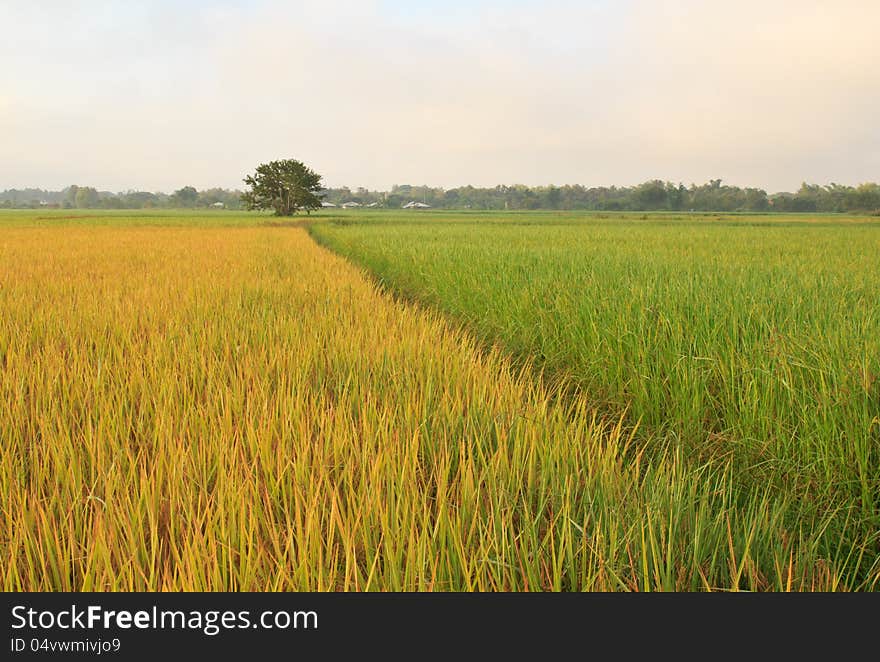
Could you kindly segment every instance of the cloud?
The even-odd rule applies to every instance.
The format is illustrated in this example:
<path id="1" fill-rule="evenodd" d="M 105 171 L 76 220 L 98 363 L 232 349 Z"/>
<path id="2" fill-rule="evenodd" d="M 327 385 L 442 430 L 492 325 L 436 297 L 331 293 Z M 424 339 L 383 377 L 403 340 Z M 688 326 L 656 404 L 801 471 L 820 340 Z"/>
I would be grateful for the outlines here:
<path id="1" fill-rule="evenodd" d="M 796 187 L 802 179 L 853 183 L 876 178 L 880 141 L 875 118 L 880 115 L 880 49 L 873 33 L 880 20 L 880 6 L 874 0 L 723 2 L 492 2 L 479 3 L 309 2 L 202 3 L 185 10 L 166 2 L 125 10 L 117 3 L 77 3 L 78 11 L 40 12 L 27 3 L 12 3 L 16 37 L 0 46 L 0 57 L 14 65 L 0 71 L 0 128 L 6 136 L 0 167 L 0 186 L 91 184 L 113 189 L 134 187 L 169 190 L 186 184 L 235 186 L 261 160 L 291 156 L 303 159 L 324 174 L 329 184 L 385 188 L 395 183 L 463 184 L 542 183 L 622 184 L 657 177 L 689 182 L 721 177 L 734 183 L 779 189 Z"/>
<path id="2" fill-rule="evenodd" d="M 637 108 L 631 117 L 640 130 L 644 154 L 659 161 L 666 155 L 685 165 L 690 172 L 711 171 L 750 183 L 792 187 L 803 178 L 821 181 L 839 179 L 854 181 L 876 178 L 869 165 L 880 147 L 880 136 L 875 118 L 880 116 L 880 52 L 874 26 L 880 24 L 880 4 L 865 1 L 821 2 L 757 2 L 749 0 L 734 5 L 685 1 L 656 4 L 639 12 L 626 40 L 635 46 L 631 60 L 623 66 L 629 82 L 639 91 L 626 100 Z"/>

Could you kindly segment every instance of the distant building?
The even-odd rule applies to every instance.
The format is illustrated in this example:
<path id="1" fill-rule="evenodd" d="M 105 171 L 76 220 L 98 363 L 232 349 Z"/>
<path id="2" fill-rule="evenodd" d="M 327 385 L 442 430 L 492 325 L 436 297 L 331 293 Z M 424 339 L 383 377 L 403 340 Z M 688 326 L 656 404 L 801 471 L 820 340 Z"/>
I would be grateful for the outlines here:
<path id="1" fill-rule="evenodd" d="M 213 208 L 220 209 L 225 208 L 225 203 L 219 201 L 217 202 L 216 202 L 211 205 Z"/>
<path id="2" fill-rule="evenodd" d="M 321 206 L 324 208 L 333 208 L 337 207 L 337 205 L 333 203 L 325 201 L 322 201 Z"/>
<path id="3" fill-rule="evenodd" d="M 376 207 L 380 206 L 378 202 L 373 202 L 366 205 L 364 206 L 370 208 Z"/>
<path id="4" fill-rule="evenodd" d="M 421 202 L 412 201 L 402 207 L 405 209 L 422 209 L 431 208 L 431 205 L 426 204 Z"/>
<path id="5" fill-rule="evenodd" d="M 342 204 L 341 206 L 346 209 L 351 208 L 355 208 L 363 206 L 359 203 L 354 201 L 350 201 Z"/>

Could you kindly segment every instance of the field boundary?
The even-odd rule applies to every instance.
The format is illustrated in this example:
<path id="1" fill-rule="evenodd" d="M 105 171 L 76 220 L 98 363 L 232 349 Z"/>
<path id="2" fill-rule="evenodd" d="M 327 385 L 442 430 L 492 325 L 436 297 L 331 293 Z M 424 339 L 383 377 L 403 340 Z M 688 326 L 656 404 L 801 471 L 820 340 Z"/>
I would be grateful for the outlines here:
<path id="1" fill-rule="evenodd" d="M 655 448 L 658 456 L 668 451 L 665 437 L 643 427 L 640 420 L 633 420 L 629 413 L 630 408 L 627 402 L 615 410 L 610 403 L 594 397 L 569 374 L 549 369 L 515 355 L 500 340 L 493 340 L 475 331 L 468 321 L 435 305 L 416 294 L 399 289 L 389 282 L 378 272 L 337 250 L 313 230 L 323 222 L 310 222 L 298 227 L 304 227 L 310 237 L 319 247 L 344 260 L 362 272 L 364 277 L 375 286 L 380 293 L 399 305 L 411 306 L 418 310 L 441 316 L 451 329 L 470 338 L 482 358 L 487 359 L 491 354 L 499 355 L 520 373 L 546 390 L 549 402 L 569 410 L 575 402 L 587 402 L 600 421 L 619 426 L 623 435 L 639 442 L 634 446 Z"/>

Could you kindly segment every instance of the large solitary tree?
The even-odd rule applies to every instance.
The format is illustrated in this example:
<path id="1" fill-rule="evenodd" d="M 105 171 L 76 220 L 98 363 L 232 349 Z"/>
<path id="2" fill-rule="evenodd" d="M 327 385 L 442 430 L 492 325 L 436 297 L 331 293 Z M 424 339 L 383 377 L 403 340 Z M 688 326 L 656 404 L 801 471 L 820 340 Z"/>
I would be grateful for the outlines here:
<path id="1" fill-rule="evenodd" d="M 277 216 L 290 216 L 301 210 L 309 211 L 321 207 L 321 200 L 318 194 L 322 187 L 320 176 L 298 160 L 289 159 L 269 162 L 258 166 L 255 174 L 245 177 L 244 182 L 250 189 L 242 193 L 242 200 L 248 209 L 274 209 Z"/>

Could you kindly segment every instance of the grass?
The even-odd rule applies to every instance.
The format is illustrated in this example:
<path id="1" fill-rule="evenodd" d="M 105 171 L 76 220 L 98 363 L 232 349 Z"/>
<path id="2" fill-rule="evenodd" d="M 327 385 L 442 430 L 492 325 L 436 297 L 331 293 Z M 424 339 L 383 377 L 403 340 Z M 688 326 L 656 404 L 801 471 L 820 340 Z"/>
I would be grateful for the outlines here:
<path id="1" fill-rule="evenodd" d="M 518 351 L 491 325 L 451 323 L 432 308 L 391 298 L 357 267 L 317 246 L 303 228 L 265 225 L 274 219 L 256 215 L 152 216 L 107 214 L 99 219 L 36 219 L 36 215 L 0 216 L 0 539 L 0 584 L 4 590 L 846 590 L 876 588 L 876 535 L 832 537 L 831 532 L 864 532 L 865 516 L 847 501 L 815 499 L 825 510 L 810 506 L 784 482 L 745 483 L 736 453 L 697 453 L 674 435 L 636 428 L 629 413 L 600 402 L 588 388 L 572 388 L 541 352 Z M 453 301 L 429 282 L 444 272 L 461 279 L 461 306 L 480 305 L 487 320 L 515 319 L 522 330 L 531 323 L 511 292 L 479 303 L 478 284 L 494 280 L 490 250 L 473 252 L 496 229 L 500 254 L 513 248 L 508 231 L 530 236 L 529 225 L 515 231 L 495 217 L 492 231 L 471 225 L 468 215 L 437 215 L 451 222 L 433 229 L 425 216 L 394 216 L 395 227 L 383 225 L 381 215 L 364 215 L 368 224 L 312 228 L 362 258 L 368 245 L 384 254 L 387 280 L 400 273 L 400 288 L 451 311 Z M 583 221 L 549 216 L 548 241 Z M 550 268 L 535 241 L 533 278 Z M 418 233 L 437 231 L 440 242 L 425 241 Z M 540 323 L 548 309 L 531 303 Z M 350 217 L 318 214 L 325 223 Z M 433 250 L 434 261 L 417 257 Z"/>

